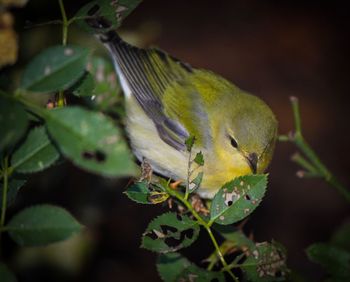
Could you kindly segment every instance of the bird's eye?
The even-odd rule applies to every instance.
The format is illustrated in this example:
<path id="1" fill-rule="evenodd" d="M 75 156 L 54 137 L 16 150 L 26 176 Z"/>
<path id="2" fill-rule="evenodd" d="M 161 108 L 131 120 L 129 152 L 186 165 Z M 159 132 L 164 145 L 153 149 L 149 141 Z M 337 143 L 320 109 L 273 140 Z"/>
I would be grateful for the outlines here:
<path id="1" fill-rule="evenodd" d="M 238 147 L 238 143 L 237 142 L 234 138 L 230 136 L 230 142 L 232 146 L 232 147 L 237 148 Z"/>

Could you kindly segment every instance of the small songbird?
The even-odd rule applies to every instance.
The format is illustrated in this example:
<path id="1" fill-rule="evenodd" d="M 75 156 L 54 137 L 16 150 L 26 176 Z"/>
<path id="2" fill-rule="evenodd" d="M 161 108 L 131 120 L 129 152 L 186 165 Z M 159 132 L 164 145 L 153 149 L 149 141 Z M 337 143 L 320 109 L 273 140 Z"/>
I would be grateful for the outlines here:
<path id="1" fill-rule="evenodd" d="M 185 180 L 188 175 L 188 165 L 189 153 L 186 149 L 185 141 L 191 136 L 195 137 L 193 152 L 202 152 L 205 161 L 203 167 L 197 167 L 194 162 L 191 168 L 204 173 L 201 185 L 197 192 L 204 198 L 212 198 L 218 190 L 224 183 L 242 175 L 260 173 L 266 169 L 272 157 L 277 134 L 277 121 L 272 111 L 261 99 L 242 90 L 220 76 L 209 71 L 191 66 L 158 49 L 141 49 L 127 43 L 120 38 L 114 30 L 106 32 L 97 32 L 97 36 L 107 48 L 113 60 L 120 83 L 125 96 L 126 118 L 126 127 L 133 152 L 140 161 L 146 159 L 152 167 L 155 172 L 175 180 Z M 109 23 L 102 17 L 88 19 L 88 24 L 97 30 L 104 30 L 109 27 Z"/>

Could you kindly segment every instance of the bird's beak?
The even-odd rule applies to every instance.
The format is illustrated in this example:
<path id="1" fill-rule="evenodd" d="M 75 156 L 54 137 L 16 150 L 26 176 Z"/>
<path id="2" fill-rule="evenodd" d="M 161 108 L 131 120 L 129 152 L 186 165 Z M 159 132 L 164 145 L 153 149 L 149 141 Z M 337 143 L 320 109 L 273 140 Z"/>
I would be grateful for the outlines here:
<path id="1" fill-rule="evenodd" d="M 251 169 L 254 175 L 255 174 L 257 173 L 257 169 L 258 157 L 256 153 L 250 153 L 247 157 L 248 162 Z"/>

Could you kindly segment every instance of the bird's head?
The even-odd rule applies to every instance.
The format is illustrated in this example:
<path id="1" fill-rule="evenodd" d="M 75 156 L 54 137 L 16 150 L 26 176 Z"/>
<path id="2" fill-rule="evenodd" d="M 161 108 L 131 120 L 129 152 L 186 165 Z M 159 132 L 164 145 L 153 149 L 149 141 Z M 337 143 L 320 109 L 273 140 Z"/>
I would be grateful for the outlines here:
<path id="1" fill-rule="evenodd" d="M 267 167 L 272 157 L 277 134 L 277 122 L 275 117 L 271 110 L 262 100 L 255 96 L 241 92 L 234 94 L 236 99 L 231 99 L 231 107 L 225 114 L 225 118 L 220 131 L 220 145 L 224 148 L 226 165 L 228 160 L 235 168 L 240 167 L 242 174 L 251 173 L 262 173 Z M 228 108 L 228 104 L 224 107 Z"/>

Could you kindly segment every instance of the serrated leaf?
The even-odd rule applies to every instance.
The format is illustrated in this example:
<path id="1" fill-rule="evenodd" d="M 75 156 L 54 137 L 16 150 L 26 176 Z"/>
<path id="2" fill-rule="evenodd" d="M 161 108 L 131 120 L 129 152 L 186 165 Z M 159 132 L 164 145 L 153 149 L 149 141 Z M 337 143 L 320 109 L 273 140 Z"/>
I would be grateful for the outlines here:
<path id="1" fill-rule="evenodd" d="M 246 280 L 255 282 L 269 282 L 284 281 L 288 281 L 289 270 L 286 265 L 286 256 L 284 248 L 276 242 L 268 243 L 267 241 L 262 243 L 257 243 L 254 250 L 249 251 L 247 259 L 241 264 L 241 268 L 244 273 Z"/>
<path id="2" fill-rule="evenodd" d="M 28 119 L 27 114 L 24 109 L 23 106 L 9 99 L 3 98 L 5 97 L 0 97 L 0 128 L 1 132 L 0 137 L 0 151 L 4 150 L 4 149 L 15 145 L 20 138 L 24 135 L 27 129 L 28 125 Z"/>
<path id="3" fill-rule="evenodd" d="M 91 73 L 86 71 L 82 77 L 72 86 L 71 92 L 76 96 L 81 97 L 92 96 L 94 95 L 95 83 L 94 79 Z"/>
<path id="4" fill-rule="evenodd" d="M 189 281 L 197 281 L 210 282 L 214 281 L 221 282 L 225 281 L 224 273 L 218 272 L 208 271 L 204 269 L 198 267 L 192 263 L 187 259 L 178 253 L 160 254 L 157 261 L 157 269 L 160 276 L 162 280 L 166 282 Z"/>
<path id="5" fill-rule="evenodd" d="M 100 113 L 89 111 L 79 107 L 65 107 L 63 108 L 57 108 L 46 112 L 45 116 L 47 127 L 51 136 L 55 140 L 63 155 L 69 159 L 78 166 L 89 171 L 108 177 L 127 176 L 136 175 L 137 169 L 124 139 L 120 131 L 110 118 Z"/>
<path id="6" fill-rule="evenodd" d="M 147 249 L 153 251 L 161 253 L 173 252 L 183 248 L 187 247 L 193 243 L 197 239 L 200 229 L 198 223 L 194 221 L 185 215 L 178 215 L 175 213 L 166 213 L 159 216 L 152 221 L 148 226 L 143 236 L 142 241 L 142 247 Z"/>
<path id="7" fill-rule="evenodd" d="M 15 200 L 18 192 L 22 186 L 26 183 L 26 180 L 16 179 L 11 179 L 8 184 L 7 197 L 7 207 L 11 206 Z M 2 206 L 3 192 L 3 183 L 0 183 L 0 211 Z"/>
<path id="8" fill-rule="evenodd" d="M 181 254 L 177 253 L 169 253 L 167 254 L 160 254 L 158 257 L 157 262 L 156 264 L 159 275 L 163 281 L 168 282 L 174 282 L 179 280 L 177 279 L 184 270 L 192 264 L 184 257 Z"/>
<path id="9" fill-rule="evenodd" d="M 16 282 L 17 280 L 15 276 L 9 269 L 5 264 L 1 263 L 0 264 L 0 274 L 1 282 Z"/>
<path id="10" fill-rule="evenodd" d="M 188 151 L 190 152 L 191 151 L 193 146 L 195 142 L 195 136 L 190 136 L 190 137 L 186 139 L 185 143 L 187 150 Z"/>
<path id="11" fill-rule="evenodd" d="M 148 182 L 142 181 L 144 182 L 137 182 L 132 185 L 124 192 L 128 197 L 128 198 L 137 203 L 144 204 L 158 204 L 163 202 L 168 199 L 169 195 L 165 192 L 159 191 L 154 191 L 156 190 L 151 191 L 149 188 L 150 184 L 146 183 Z"/>
<path id="12" fill-rule="evenodd" d="M 253 212 L 260 203 L 265 193 L 267 184 L 267 175 L 248 175 L 239 177 L 230 182 L 226 183 L 215 195 L 211 205 L 210 216 L 216 223 L 225 225 L 234 223 L 246 217 Z"/>
<path id="13" fill-rule="evenodd" d="M 93 33 L 100 32 L 106 32 L 110 30 L 115 30 L 121 25 L 123 20 L 138 6 L 141 0 L 120 0 L 116 1 L 108 0 L 95 0 L 97 1 L 92 1 L 87 4 L 80 9 L 74 17 L 78 19 L 76 21 L 80 27 L 86 31 Z M 96 19 L 100 21 L 102 17 L 104 23 L 108 23 L 109 27 L 101 27 L 96 23 Z M 89 24 L 90 21 L 93 24 Z"/>
<path id="14" fill-rule="evenodd" d="M 27 208 L 21 211 L 12 218 L 6 227 L 7 227 L 10 237 L 18 244 L 22 246 L 40 246 L 64 240 L 81 230 L 81 226 L 71 214 L 64 209 L 56 206 L 45 204 L 47 205 L 38 205 Z"/>
<path id="15" fill-rule="evenodd" d="M 203 166 L 204 164 L 204 158 L 202 152 L 198 152 L 195 157 L 193 161 L 199 165 L 199 166 Z"/>
<path id="16" fill-rule="evenodd" d="M 331 245 L 324 243 L 315 243 L 307 248 L 306 252 L 310 260 L 323 266 L 329 274 L 330 273 L 334 278 L 345 279 L 350 280 L 350 252 Z"/>
<path id="17" fill-rule="evenodd" d="M 60 45 L 58 46 L 50 47 L 39 54 L 27 65 L 24 71 L 20 85 L 21 88 L 35 92 L 50 92 L 67 89 L 75 83 L 84 73 L 89 53 L 89 49 L 78 46 L 71 45 L 65 46 Z"/>
<path id="18" fill-rule="evenodd" d="M 50 166 L 59 158 L 59 153 L 55 147 L 52 144 L 46 133 L 45 127 L 37 127 L 31 130 L 23 144 L 15 151 L 11 159 L 11 165 L 14 170 L 20 173 L 32 173 L 36 172 L 41 171 Z"/>

